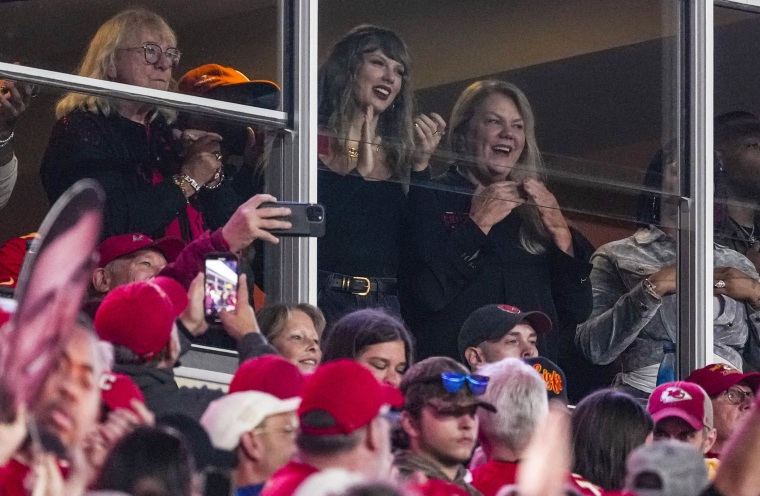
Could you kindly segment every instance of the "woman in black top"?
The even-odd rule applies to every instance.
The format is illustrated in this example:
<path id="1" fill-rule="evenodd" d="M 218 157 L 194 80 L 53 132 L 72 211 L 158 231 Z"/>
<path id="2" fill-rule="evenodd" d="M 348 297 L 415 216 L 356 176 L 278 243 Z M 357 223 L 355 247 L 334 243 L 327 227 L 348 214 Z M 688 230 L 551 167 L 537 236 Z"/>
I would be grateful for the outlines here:
<path id="1" fill-rule="evenodd" d="M 403 227 L 406 216 L 406 198 L 404 184 L 409 179 L 410 169 L 424 169 L 445 128 L 444 120 L 437 115 L 413 117 L 413 97 L 410 79 L 410 58 L 405 43 L 391 30 L 363 24 L 351 30 L 335 46 L 320 70 L 319 116 L 322 129 L 319 150 L 318 199 L 326 208 L 327 233 L 318 243 L 319 288 L 318 303 L 329 323 L 356 308 L 380 306 L 399 314 L 396 280 Z"/>
<path id="2" fill-rule="evenodd" d="M 556 361 L 560 346 L 559 331 L 569 333 L 563 341 L 572 347 L 575 325 L 585 320 L 592 308 L 588 258 L 593 249 L 585 239 L 570 230 L 553 195 L 544 187 L 544 168 L 535 138 L 533 113 L 525 95 L 514 84 L 490 79 L 474 83 L 461 94 L 452 111 L 449 145 L 456 158 L 447 173 L 425 185 L 413 183 L 409 195 L 412 224 L 409 233 L 411 260 L 405 274 L 409 275 L 403 315 L 417 340 L 419 358 L 442 354 L 458 359 L 457 337 L 464 320 L 475 310 L 487 304 L 509 304 L 526 311 L 542 311 L 551 318 L 554 331 L 538 343 L 539 353 Z"/>

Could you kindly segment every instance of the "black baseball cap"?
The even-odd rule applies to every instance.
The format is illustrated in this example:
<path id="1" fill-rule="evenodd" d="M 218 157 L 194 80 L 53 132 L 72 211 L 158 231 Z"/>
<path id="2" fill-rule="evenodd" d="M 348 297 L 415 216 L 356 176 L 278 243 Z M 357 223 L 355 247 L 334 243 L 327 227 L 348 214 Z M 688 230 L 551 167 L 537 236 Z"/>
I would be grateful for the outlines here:
<path id="1" fill-rule="evenodd" d="M 539 311 L 522 312 L 519 308 L 504 304 L 490 304 L 476 310 L 465 320 L 458 337 L 458 347 L 460 356 L 464 358 L 464 353 L 467 348 L 477 346 L 486 341 L 492 341 L 502 337 L 517 325 L 523 322 L 527 322 L 540 334 L 549 332 L 552 327 L 551 321 L 547 315 Z"/>

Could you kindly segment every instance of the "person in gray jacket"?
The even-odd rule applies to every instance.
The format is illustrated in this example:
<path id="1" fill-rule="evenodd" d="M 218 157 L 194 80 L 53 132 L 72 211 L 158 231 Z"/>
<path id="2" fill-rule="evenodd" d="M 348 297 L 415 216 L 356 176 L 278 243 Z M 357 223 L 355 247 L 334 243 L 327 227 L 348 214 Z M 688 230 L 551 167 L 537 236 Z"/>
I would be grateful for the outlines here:
<path id="1" fill-rule="evenodd" d="M 644 195 L 640 198 L 638 219 L 642 226 L 630 237 L 603 245 L 591 258 L 593 268 L 590 276 L 593 290 L 594 307 L 589 319 L 577 327 L 576 344 L 588 359 L 597 364 L 609 364 L 618 359 L 622 370 L 616 378 L 615 385 L 639 397 L 647 397 L 655 388 L 658 369 L 663 358 L 665 345 L 676 341 L 677 329 L 676 271 L 677 253 L 676 230 L 677 196 L 667 194 L 676 191 L 678 167 L 672 147 L 668 146 L 653 158 L 645 178 L 645 186 L 665 192 L 658 196 Z M 729 362 L 741 371 L 745 362 L 754 367 L 760 366 L 760 349 L 758 345 L 758 323 L 760 316 L 760 279 L 754 266 L 743 254 L 716 244 L 714 248 L 714 355 L 710 362 Z"/>

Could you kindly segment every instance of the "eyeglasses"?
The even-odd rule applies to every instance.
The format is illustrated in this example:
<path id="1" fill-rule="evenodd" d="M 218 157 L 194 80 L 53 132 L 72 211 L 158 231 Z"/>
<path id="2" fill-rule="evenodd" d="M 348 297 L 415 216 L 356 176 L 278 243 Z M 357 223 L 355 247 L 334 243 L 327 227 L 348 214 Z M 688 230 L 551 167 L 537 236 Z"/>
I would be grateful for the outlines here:
<path id="1" fill-rule="evenodd" d="M 299 427 L 298 423 L 296 421 L 295 423 L 289 424 L 282 427 L 277 428 L 271 427 L 259 427 L 252 430 L 251 432 L 258 434 L 258 433 L 273 432 L 280 432 L 286 434 L 291 434 L 297 431 Z"/>
<path id="2" fill-rule="evenodd" d="M 734 405 L 740 405 L 744 403 L 749 397 L 750 401 L 754 397 L 754 393 L 751 391 L 745 391 L 737 387 L 732 387 L 727 390 L 724 393 L 729 402 Z"/>
<path id="3" fill-rule="evenodd" d="M 148 64 L 155 64 L 160 61 L 162 53 L 169 61 L 174 69 L 178 64 L 182 53 L 176 48 L 171 47 L 164 50 L 157 44 L 150 43 L 146 43 L 136 47 L 129 47 L 121 48 L 121 50 L 134 50 L 143 49 L 145 59 Z"/>
<path id="4" fill-rule="evenodd" d="M 489 381 L 489 377 L 480 375 L 468 375 L 457 372 L 443 372 L 441 375 L 443 385 L 447 392 L 454 394 L 458 392 L 466 382 L 471 392 L 477 396 L 484 394 L 486 390 Z"/>

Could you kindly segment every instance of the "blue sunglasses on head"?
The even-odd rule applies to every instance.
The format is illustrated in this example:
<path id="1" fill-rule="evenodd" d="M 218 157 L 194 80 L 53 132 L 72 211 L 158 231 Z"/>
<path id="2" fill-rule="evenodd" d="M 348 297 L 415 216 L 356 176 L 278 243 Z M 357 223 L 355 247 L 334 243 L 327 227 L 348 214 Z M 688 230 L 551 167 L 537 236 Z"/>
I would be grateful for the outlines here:
<path id="1" fill-rule="evenodd" d="M 461 389 L 466 382 L 469 389 L 474 395 L 478 396 L 484 394 L 486 390 L 489 381 L 489 377 L 481 375 L 468 375 L 457 372 L 443 372 L 441 375 L 443 385 L 447 392 L 454 394 L 461 390 Z"/>

